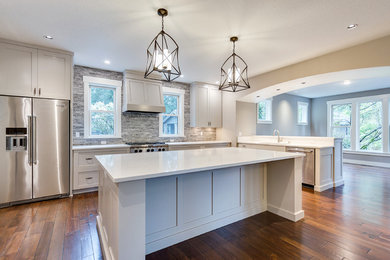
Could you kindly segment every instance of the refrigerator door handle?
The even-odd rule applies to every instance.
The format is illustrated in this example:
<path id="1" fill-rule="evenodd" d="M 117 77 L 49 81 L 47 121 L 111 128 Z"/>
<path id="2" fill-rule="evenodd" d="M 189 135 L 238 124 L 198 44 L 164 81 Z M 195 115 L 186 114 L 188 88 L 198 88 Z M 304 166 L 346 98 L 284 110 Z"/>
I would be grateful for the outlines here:
<path id="1" fill-rule="evenodd" d="M 37 132 L 37 117 L 35 116 L 33 116 L 33 124 L 32 143 L 33 149 L 32 158 L 33 164 L 37 165 L 37 144 L 36 140 Z"/>
<path id="2" fill-rule="evenodd" d="M 31 165 L 32 165 L 33 158 L 32 153 L 33 153 L 32 137 L 33 133 L 32 135 L 32 116 L 28 116 L 28 164 Z"/>

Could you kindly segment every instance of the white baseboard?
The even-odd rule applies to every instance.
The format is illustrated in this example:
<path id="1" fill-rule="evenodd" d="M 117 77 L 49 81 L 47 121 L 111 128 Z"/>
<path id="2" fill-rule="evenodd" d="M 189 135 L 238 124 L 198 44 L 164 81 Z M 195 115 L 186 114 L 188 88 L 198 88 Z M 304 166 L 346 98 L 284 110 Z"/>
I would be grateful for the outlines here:
<path id="1" fill-rule="evenodd" d="M 344 180 L 342 179 L 339 180 L 335 182 L 334 183 L 334 187 L 336 187 L 340 186 L 344 184 Z"/>
<path id="2" fill-rule="evenodd" d="M 314 186 L 314 190 L 318 192 L 321 192 L 331 188 L 333 188 L 334 184 L 333 182 L 330 182 L 328 183 L 320 186 L 316 185 Z"/>
<path id="3" fill-rule="evenodd" d="M 101 218 L 99 215 L 96 217 L 97 221 L 97 229 L 100 243 L 103 255 L 103 259 L 108 260 L 115 260 L 111 253 L 110 252 L 108 244 L 108 241 L 106 241 L 105 237 L 103 234 L 103 226 L 101 222 Z"/>
<path id="4" fill-rule="evenodd" d="M 304 211 L 302 210 L 299 211 L 294 213 L 295 212 L 288 211 L 275 206 L 270 204 L 269 203 L 267 207 L 269 212 L 273 213 L 282 217 L 290 220 L 295 222 L 303 218 L 304 218 Z"/>
<path id="5" fill-rule="evenodd" d="M 92 188 L 88 188 L 76 190 L 73 190 L 73 194 L 80 194 L 85 193 L 98 191 L 98 187 L 94 187 Z"/>
<path id="6" fill-rule="evenodd" d="M 242 212 L 220 219 L 189 229 L 179 233 L 174 234 L 152 242 L 146 244 L 146 254 L 149 254 L 159 250 L 173 245 L 202 234 L 230 224 L 249 217 L 267 211 L 266 203 L 262 205 L 258 205 Z"/>
<path id="7" fill-rule="evenodd" d="M 381 167 L 386 168 L 390 168 L 390 163 L 377 162 L 367 161 L 358 160 L 348 159 L 343 159 L 343 163 L 355 164 L 368 166 Z"/>

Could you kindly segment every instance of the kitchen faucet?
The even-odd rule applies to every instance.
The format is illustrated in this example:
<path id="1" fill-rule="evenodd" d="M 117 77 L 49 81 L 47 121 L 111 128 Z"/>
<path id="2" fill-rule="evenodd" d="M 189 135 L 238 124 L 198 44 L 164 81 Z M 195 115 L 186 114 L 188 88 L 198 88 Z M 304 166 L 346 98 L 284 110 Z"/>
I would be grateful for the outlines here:
<path id="1" fill-rule="evenodd" d="M 278 143 L 281 142 L 280 134 L 279 130 L 275 129 L 273 132 L 273 136 L 275 136 L 277 133 L 277 138 L 278 136 L 277 141 Z"/>

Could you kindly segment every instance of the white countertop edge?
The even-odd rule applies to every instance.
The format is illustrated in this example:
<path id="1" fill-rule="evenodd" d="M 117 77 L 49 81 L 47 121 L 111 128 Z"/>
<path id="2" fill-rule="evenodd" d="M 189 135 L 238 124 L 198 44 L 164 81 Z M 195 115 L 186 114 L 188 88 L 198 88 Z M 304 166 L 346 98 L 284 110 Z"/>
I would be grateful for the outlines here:
<path id="1" fill-rule="evenodd" d="M 205 144 L 217 144 L 232 143 L 229 141 L 192 141 L 190 142 L 169 142 L 165 143 L 169 146 L 188 145 Z"/>
<path id="2" fill-rule="evenodd" d="M 313 148 L 332 148 L 335 146 L 329 145 L 321 145 L 303 144 L 285 143 L 273 143 L 269 142 L 253 141 L 244 141 L 242 142 L 238 142 L 238 144 L 257 144 L 262 145 L 279 146 L 294 147 Z"/>
<path id="3" fill-rule="evenodd" d="M 132 181 L 148 179 L 160 177 L 164 177 L 189 173 L 196 172 L 226 168 L 240 166 L 247 165 L 277 161 L 297 158 L 306 156 L 304 154 L 294 153 L 294 154 L 283 156 L 277 158 L 263 159 L 254 160 L 250 161 L 233 163 L 229 164 L 218 165 L 207 167 L 202 167 L 189 169 L 185 169 L 176 171 L 162 172 L 151 173 L 138 176 L 129 177 L 113 178 L 109 173 L 108 175 L 112 182 L 117 183 Z M 99 160 L 99 156 L 95 156 L 99 164 L 107 171 L 103 164 Z"/>
<path id="4" fill-rule="evenodd" d="M 104 144 L 99 145 L 76 145 L 72 147 L 73 152 L 74 151 L 79 150 L 90 150 L 107 149 L 125 148 L 129 148 L 130 146 L 126 144 Z"/>

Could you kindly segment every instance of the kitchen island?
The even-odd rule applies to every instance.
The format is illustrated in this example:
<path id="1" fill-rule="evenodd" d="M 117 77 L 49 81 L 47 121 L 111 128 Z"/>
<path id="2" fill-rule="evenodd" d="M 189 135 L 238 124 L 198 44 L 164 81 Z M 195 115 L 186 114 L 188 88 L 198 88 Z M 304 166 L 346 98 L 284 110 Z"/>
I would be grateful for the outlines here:
<path id="1" fill-rule="evenodd" d="M 95 156 L 100 165 L 99 176 L 99 203 L 97 225 L 105 259 L 144 259 L 145 255 L 201 234 L 267 210 L 290 220 L 297 221 L 303 217 L 301 184 L 302 172 L 302 154 L 230 147 L 228 148 L 218 148 L 138 154 L 119 154 Z"/>

